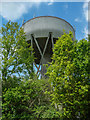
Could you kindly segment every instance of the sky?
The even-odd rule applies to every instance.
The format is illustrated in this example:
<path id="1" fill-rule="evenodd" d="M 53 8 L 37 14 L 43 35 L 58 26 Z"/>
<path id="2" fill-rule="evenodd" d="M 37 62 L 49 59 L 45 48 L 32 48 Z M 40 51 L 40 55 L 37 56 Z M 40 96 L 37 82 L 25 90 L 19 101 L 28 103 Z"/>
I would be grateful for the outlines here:
<path id="1" fill-rule="evenodd" d="M 88 0 L 83 0 L 79 2 L 78 2 L 75 0 L 72 1 L 74 2 L 70 2 L 70 0 L 66 0 L 69 2 L 66 2 L 63 0 L 63 2 L 60 0 L 56 0 L 56 3 L 55 0 L 37 0 L 37 2 L 34 0 L 26 0 L 26 2 L 23 0 L 18 0 L 18 3 L 17 0 L 12 0 L 12 3 L 11 0 L 4 0 L 0 2 L 0 17 L 2 21 L 2 24 L 1 22 L 0 27 L 4 24 L 5 24 L 10 20 L 14 22 L 18 22 L 21 26 L 24 18 L 24 20 L 25 22 L 34 17 L 43 16 L 55 16 L 64 19 L 68 22 L 73 26 L 75 30 L 75 34 L 76 38 L 77 39 L 79 40 L 87 37 L 88 31 L 88 22 L 90 21 L 88 17 Z"/>
<path id="2" fill-rule="evenodd" d="M 80 39 L 86 38 L 88 33 L 90 34 L 90 15 L 89 17 L 90 11 L 90 2 L 87 2 L 90 0 L 0 0 L 0 28 L 10 20 L 14 22 L 18 22 L 21 26 L 24 18 L 24 20 L 25 22 L 34 17 L 43 16 L 53 16 L 58 17 L 64 19 L 68 22 L 74 27 L 75 31 L 75 36 L 77 40 L 82 40 Z M 1 56 L 0 58 L 1 60 Z"/>

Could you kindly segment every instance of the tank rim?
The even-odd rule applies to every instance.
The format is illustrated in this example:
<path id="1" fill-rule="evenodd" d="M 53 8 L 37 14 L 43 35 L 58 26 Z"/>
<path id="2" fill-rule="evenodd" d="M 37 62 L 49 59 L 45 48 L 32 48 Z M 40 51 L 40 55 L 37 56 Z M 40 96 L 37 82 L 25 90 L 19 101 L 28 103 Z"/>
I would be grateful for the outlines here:
<path id="1" fill-rule="evenodd" d="M 67 23 L 73 28 L 75 34 L 75 30 L 71 24 L 65 20 L 61 18 L 54 16 L 37 16 L 39 17 L 35 17 L 31 19 L 30 19 L 24 23 L 23 22 L 22 26 L 26 24 L 28 22 L 35 19 L 45 17 L 49 17 L 59 19 L 65 21 Z"/>

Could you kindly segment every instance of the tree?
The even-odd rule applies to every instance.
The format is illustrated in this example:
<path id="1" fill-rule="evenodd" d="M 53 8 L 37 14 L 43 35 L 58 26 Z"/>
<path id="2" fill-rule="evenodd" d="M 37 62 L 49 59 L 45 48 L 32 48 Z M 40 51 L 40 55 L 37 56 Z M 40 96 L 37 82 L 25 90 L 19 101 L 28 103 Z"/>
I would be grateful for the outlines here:
<path id="1" fill-rule="evenodd" d="M 2 82 L 3 84 L 2 89 L 3 87 L 2 93 L 3 97 L 2 95 L 2 119 L 28 119 L 43 118 L 47 118 L 58 117 L 59 114 L 58 113 L 57 114 L 55 109 L 51 104 L 49 95 L 44 92 L 48 89 L 50 89 L 49 86 L 48 80 L 41 80 L 37 79 L 37 75 L 35 79 L 35 77 L 33 69 L 33 61 L 34 59 L 32 49 L 31 47 L 28 47 L 28 43 L 26 41 L 26 37 L 24 32 L 22 28 L 20 28 L 18 24 L 16 22 L 12 22 L 10 20 L 7 24 L 2 27 L 2 50 Z"/>
<path id="2" fill-rule="evenodd" d="M 25 34 L 23 30 L 17 22 L 13 22 L 9 21 L 6 25 L 3 25 L 2 30 L 2 42 L 1 40 L 2 48 L 2 76 L 3 84 L 3 88 L 7 88 L 11 86 L 13 86 L 13 87 L 21 81 L 19 80 L 23 77 L 27 77 L 27 80 L 28 78 L 33 76 L 33 59 L 34 61 L 33 52 L 31 55 L 32 48 L 30 47 L 28 47 L 28 43 L 26 42 L 26 38 Z"/>
<path id="3" fill-rule="evenodd" d="M 49 77 L 49 81 L 47 77 L 47 79 L 37 79 L 37 75 L 36 77 L 33 70 L 33 63 L 34 59 L 33 55 L 32 48 L 28 46 L 28 44 L 26 41 L 26 37 L 24 32 L 22 28 L 20 28 L 18 24 L 14 22 L 9 21 L 7 24 L 2 27 L 2 82 L 3 84 L 2 89 L 3 87 L 2 94 L 2 102 L 3 100 L 2 109 L 2 119 L 26 119 L 47 118 L 71 119 L 73 120 L 79 118 L 85 120 L 87 119 L 88 111 L 88 102 L 89 98 L 87 97 L 89 94 L 88 90 L 89 86 L 89 76 L 89 64 L 90 66 L 89 57 L 89 49 L 90 41 L 84 39 L 79 41 L 72 41 L 72 33 L 67 34 L 65 33 L 57 40 L 53 50 L 52 63 L 51 61 L 50 65 L 47 70 L 47 74 Z"/>
<path id="4" fill-rule="evenodd" d="M 58 110 L 61 117 L 61 118 L 66 119 L 75 119 L 80 118 L 84 120 L 89 119 L 88 117 L 87 119 L 88 109 L 88 96 L 89 78 L 89 68 L 90 64 L 89 59 L 89 50 L 90 50 L 89 46 L 90 44 L 88 40 L 83 39 L 79 41 L 72 41 L 72 34 L 71 32 L 68 34 L 64 33 L 64 35 L 63 35 L 59 38 L 54 46 L 53 53 L 52 61 L 47 71 L 47 75 L 49 76 L 49 80 L 52 88 L 51 94 L 52 98 L 52 104 L 56 104 L 57 107 L 55 108 Z"/>
<path id="5" fill-rule="evenodd" d="M 40 99 L 41 101 L 40 95 L 41 97 L 41 94 L 43 99 L 43 94 L 42 90 L 40 86 L 40 84 L 38 84 L 38 81 L 31 79 L 27 81 L 26 81 L 23 79 L 20 84 L 21 85 L 14 87 L 16 88 L 9 88 L 5 93 L 3 96 L 3 102 L 4 100 L 3 107 L 3 114 L 2 118 L 5 119 L 5 118 L 10 119 L 15 119 L 19 120 L 20 119 L 29 119 L 33 118 L 32 119 L 36 117 L 33 115 L 35 112 L 35 108 L 41 104 L 40 101 L 41 103 Z"/>
<path id="6" fill-rule="evenodd" d="M 45 94 L 45 92 L 48 86 L 48 81 L 46 80 L 37 80 L 39 79 L 35 80 L 31 79 L 26 81 L 24 78 L 19 85 L 14 88 L 8 88 L 8 90 L 4 93 L 3 98 L 3 106 L 2 115 L 2 119 L 18 119 L 16 120 L 22 119 L 20 120 L 27 119 L 25 120 L 40 118 L 40 119 L 43 118 L 58 118 L 59 116 L 59 115 L 55 109 L 51 104 L 49 95 L 47 94 Z"/>

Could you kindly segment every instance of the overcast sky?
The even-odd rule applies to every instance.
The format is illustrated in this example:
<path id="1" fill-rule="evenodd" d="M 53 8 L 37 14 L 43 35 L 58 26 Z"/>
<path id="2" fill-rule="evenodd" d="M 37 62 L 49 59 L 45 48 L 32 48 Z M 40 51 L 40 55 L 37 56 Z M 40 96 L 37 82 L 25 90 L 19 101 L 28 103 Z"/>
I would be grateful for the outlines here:
<path id="1" fill-rule="evenodd" d="M 8 20 L 15 21 L 21 24 L 24 18 L 25 22 L 30 19 L 34 17 L 41 16 L 54 16 L 65 19 L 68 22 L 76 29 L 76 39 L 80 40 L 81 39 L 86 37 L 88 33 L 88 22 L 90 22 L 90 19 L 88 17 L 88 1 L 90 0 L 78 0 L 80 2 L 75 1 L 77 0 L 73 0 L 75 2 L 70 2 L 70 0 L 67 0 L 69 2 L 64 2 L 66 0 L 64 0 L 61 2 L 63 0 L 36 0 L 38 2 L 35 2 L 35 0 L 22 0 L 18 0 L 18 3 L 17 0 L 12 0 L 14 2 L 11 2 L 11 0 L 3 0 L 4 1 L 0 2 L 0 18 L 2 18 L 2 23 L 0 23 L 0 27 L 4 24 L 8 22 Z M 21 2 L 22 1 L 24 2 Z"/>

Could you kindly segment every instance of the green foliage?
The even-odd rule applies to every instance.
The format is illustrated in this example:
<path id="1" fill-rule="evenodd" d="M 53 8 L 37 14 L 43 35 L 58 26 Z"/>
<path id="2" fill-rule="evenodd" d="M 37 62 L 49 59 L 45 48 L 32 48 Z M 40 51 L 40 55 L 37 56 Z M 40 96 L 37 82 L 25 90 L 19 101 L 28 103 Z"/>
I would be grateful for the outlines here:
<path id="1" fill-rule="evenodd" d="M 32 118 L 32 114 L 35 112 L 33 110 L 35 106 L 39 104 L 38 100 L 38 96 L 43 93 L 40 92 L 42 92 L 40 86 L 39 86 L 37 81 L 34 81 L 31 79 L 27 81 L 23 80 L 20 85 L 14 88 L 9 88 L 6 92 L 5 94 L 4 92 L 3 99 L 4 103 L 3 104 L 3 119 L 7 118 L 8 119 L 19 119 L 19 118 L 23 119 L 27 119 Z"/>
<path id="2" fill-rule="evenodd" d="M 65 32 L 64 35 L 63 35 L 59 38 L 54 46 L 53 53 L 52 62 L 48 69 L 47 73 L 49 77 L 49 80 L 51 84 L 52 89 L 51 94 L 52 100 L 52 104 L 57 104 L 57 108 L 59 111 L 59 109 L 61 110 L 60 115 L 63 117 L 61 118 L 77 119 L 78 117 L 84 120 L 86 120 L 88 112 L 88 96 L 89 78 L 89 68 L 90 64 L 89 59 L 89 49 L 90 51 L 89 45 L 90 45 L 89 41 L 85 40 L 85 39 L 78 41 L 72 41 L 72 33 L 66 34 Z"/>
<path id="3" fill-rule="evenodd" d="M 6 92 L 2 92 L 4 93 L 3 96 L 3 109 L 2 113 L 3 113 L 2 119 L 18 119 L 16 120 L 22 119 L 20 120 L 24 119 L 29 120 L 29 119 L 42 118 L 52 118 L 59 117 L 58 113 L 57 112 L 53 106 L 51 106 L 50 101 L 50 100 L 49 96 L 45 94 L 45 92 L 44 91 L 48 88 L 45 86 L 48 86 L 48 82 L 41 80 L 33 80 L 32 79 L 25 81 L 24 79 L 18 86 L 14 88 L 9 88 Z"/>
<path id="4" fill-rule="evenodd" d="M 22 28 L 20 28 L 20 24 L 19 26 L 16 22 L 12 22 L 10 21 L 5 25 L 3 25 L 2 30 L 2 42 L 1 40 L 2 48 L 2 76 L 3 84 L 4 88 L 12 86 L 14 86 L 12 87 L 16 86 L 18 80 L 19 81 L 21 77 L 26 77 L 28 78 L 33 76 L 33 59 L 34 61 L 33 53 L 31 54 L 32 49 L 30 48 L 32 47 L 28 47 L 28 43 L 26 41 L 26 37 L 24 32 Z"/>
<path id="5" fill-rule="evenodd" d="M 34 59 L 32 49 L 31 47 L 28 47 L 28 43 L 26 41 L 26 37 L 24 32 L 22 28 L 15 22 L 13 22 L 9 21 L 7 24 L 2 27 L 2 40 L 1 42 L 3 51 L 2 52 L 2 84 L 3 82 L 2 91 L 2 119 L 12 120 L 16 119 L 17 120 L 23 120 L 23 119 L 27 120 L 40 118 L 41 119 L 45 118 L 46 119 L 57 119 L 61 120 L 68 119 L 72 119 L 73 120 L 79 118 L 83 120 L 88 120 L 87 115 L 88 117 L 88 102 L 89 98 L 87 97 L 89 94 L 89 83 L 90 78 L 89 73 L 89 68 L 90 64 L 89 53 L 90 47 L 89 49 L 90 44 L 89 40 L 72 41 L 72 37 L 73 37 L 71 32 L 68 34 L 64 33 L 56 42 L 54 46 L 52 60 L 47 70 L 47 74 L 49 78 L 45 79 L 38 79 L 37 75 L 35 76 L 33 69 L 33 63 Z"/>
<path id="6" fill-rule="evenodd" d="M 47 90 L 50 91 L 50 86 L 48 82 L 48 80 L 39 80 L 35 78 L 35 75 L 33 69 L 33 61 L 34 59 L 31 47 L 28 47 L 28 43 L 26 41 L 26 37 L 24 32 L 22 28 L 20 28 L 18 24 L 15 22 L 11 22 L 10 20 L 7 24 L 2 27 L 2 40 L 1 42 L 3 51 L 2 52 L 2 84 L 3 82 L 2 97 L 2 119 L 17 119 L 17 120 L 21 119 L 25 119 L 30 120 L 28 119 L 42 118 L 46 118 L 59 117 L 56 110 L 55 109 L 51 104 L 50 100 L 50 96 L 46 93 Z"/>

